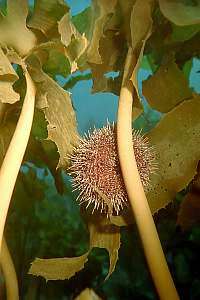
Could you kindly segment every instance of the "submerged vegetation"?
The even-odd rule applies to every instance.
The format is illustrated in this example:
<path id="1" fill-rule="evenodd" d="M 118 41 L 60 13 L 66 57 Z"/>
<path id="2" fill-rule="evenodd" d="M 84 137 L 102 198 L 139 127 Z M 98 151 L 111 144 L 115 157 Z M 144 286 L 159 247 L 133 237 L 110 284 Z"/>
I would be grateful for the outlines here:
<path id="1" fill-rule="evenodd" d="M 83 290 L 82 299 L 96 299 L 95 290 L 102 299 L 157 299 L 157 294 L 163 299 L 200 299 L 200 277 L 198 272 L 200 236 L 200 167 L 200 104 L 199 87 L 191 87 L 191 73 L 200 54 L 200 1 L 162 0 L 93 0 L 90 6 L 75 16 L 71 16 L 69 6 L 62 0 L 34 0 L 31 5 L 25 0 L 8 0 L 0 2 L 0 188 L 0 241 L 1 249 L 0 298 L 12 300 L 23 299 L 75 299 Z M 71 89 L 78 81 L 92 79 L 92 93 L 112 93 L 120 97 L 116 128 L 109 126 L 94 130 L 85 140 L 80 137 Z M 139 87 L 138 75 L 141 70 L 148 70 L 150 75 L 142 84 L 142 91 Z M 75 200 L 79 193 L 73 193 L 70 172 L 75 174 L 74 183 L 79 188 L 81 207 Z M 105 257 L 106 252 L 97 248 L 103 248 L 109 253 L 109 267 Z M 161 240 L 168 266 L 165 261 L 158 235 Z M 61 86 L 59 78 L 65 78 L 65 84 Z M 147 147 L 147 139 L 154 149 Z M 156 164 L 156 172 L 149 177 Z M 138 129 L 140 133 L 132 132 L 132 128 Z M 122 205 L 129 200 L 131 205 Z M 159 234 L 154 226 L 153 217 Z"/>

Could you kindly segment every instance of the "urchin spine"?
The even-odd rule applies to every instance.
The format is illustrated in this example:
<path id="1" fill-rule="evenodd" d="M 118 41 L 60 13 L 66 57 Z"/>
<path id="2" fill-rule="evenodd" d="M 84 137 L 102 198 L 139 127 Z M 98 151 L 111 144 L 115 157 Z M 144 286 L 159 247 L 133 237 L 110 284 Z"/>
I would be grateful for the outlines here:
<path id="1" fill-rule="evenodd" d="M 95 129 L 87 134 L 80 140 L 80 144 L 75 148 L 74 152 L 71 156 L 71 161 L 70 174 L 73 179 L 72 185 L 74 190 L 80 190 L 79 194 L 77 198 L 80 204 L 87 203 L 86 208 L 87 208 L 94 203 L 93 212 L 100 209 L 101 213 L 105 212 L 109 215 L 115 213 L 118 215 L 128 204 L 128 198 L 121 172 L 117 148 L 117 140 L 115 126 L 108 123 L 107 125 L 100 129 Z M 145 189 L 149 184 L 150 180 L 150 176 L 156 169 L 154 148 L 149 145 L 147 137 L 145 137 L 138 131 L 133 130 L 133 146 L 138 169 L 142 183 Z"/>

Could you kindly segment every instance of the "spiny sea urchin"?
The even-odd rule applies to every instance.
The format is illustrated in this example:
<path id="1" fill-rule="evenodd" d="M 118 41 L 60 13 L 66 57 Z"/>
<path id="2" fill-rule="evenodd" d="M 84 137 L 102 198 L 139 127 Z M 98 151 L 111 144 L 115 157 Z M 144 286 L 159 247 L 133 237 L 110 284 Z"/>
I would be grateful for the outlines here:
<path id="1" fill-rule="evenodd" d="M 114 213 L 118 214 L 128 203 L 128 196 L 124 184 L 121 172 L 117 149 L 117 138 L 115 126 L 108 123 L 107 126 L 100 129 L 95 129 L 90 133 L 80 140 L 79 146 L 75 149 L 71 159 L 70 175 L 72 175 L 73 179 L 72 184 L 75 190 L 79 189 L 80 193 L 77 199 L 81 204 L 85 202 L 87 203 L 87 208 L 90 204 L 94 204 L 93 210 L 98 209 L 110 215 Z M 155 157 L 153 149 L 149 145 L 147 137 L 145 137 L 138 131 L 133 130 L 133 146 L 136 159 L 137 165 L 142 183 L 145 189 L 149 184 L 150 176 L 155 170 Z"/>

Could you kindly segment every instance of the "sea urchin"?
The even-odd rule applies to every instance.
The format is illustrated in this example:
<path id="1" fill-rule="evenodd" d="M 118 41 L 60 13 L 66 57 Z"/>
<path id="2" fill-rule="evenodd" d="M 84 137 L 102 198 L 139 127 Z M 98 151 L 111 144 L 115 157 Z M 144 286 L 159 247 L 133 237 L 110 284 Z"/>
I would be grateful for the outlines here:
<path id="1" fill-rule="evenodd" d="M 117 138 L 115 126 L 108 123 L 107 126 L 100 129 L 95 129 L 83 138 L 80 141 L 78 146 L 71 157 L 71 161 L 70 174 L 73 178 L 73 184 L 74 190 L 79 190 L 79 195 L 77 199 L 81 203 L 87 203 L 87 208 L 90 204 L 94 204 L 93 210 L 98 209 L 109 214 L 118 214 L 128 203 L 128 196 L 124 184 L 121 172 L 117 149 Z M 138 169 L 143 186 L 145 188 L 149 185 L 150 175 L 155 171 L 155 157 L 153 148 L 149 146 L 148 139 L 142 135 L 137 131 L 133 130 L 133 146 Z"/>

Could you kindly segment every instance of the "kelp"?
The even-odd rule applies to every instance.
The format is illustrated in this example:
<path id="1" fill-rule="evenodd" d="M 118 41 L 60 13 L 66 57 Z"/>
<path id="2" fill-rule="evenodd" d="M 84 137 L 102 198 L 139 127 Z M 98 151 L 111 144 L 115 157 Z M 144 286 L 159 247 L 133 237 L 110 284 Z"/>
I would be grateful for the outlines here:
<path id="1" fill-rule="evenodd" d="M 7 11 L 0 14 L 0 161 L 3 161 L 16 125 L 16 121 L 25 98 L 25 80 L 27 84 L 27 95 L 31 93 L 30 81 L 34 85 L 36 92 L 36 104 L 34 122 L 37 126 L 33 128 L 25 160 L 38 161 L 45 157 L 57 183 L 58 175 L 56 168 L 65 171 L 70 164 L 69 158 L 79 141 L 76 116 L 72 103 L 73 96 L 66 89 L 70 87 L 68 83 L 62 89 L 56 81 L 56 75 L 67 76 L 76 71 L 90 70 L 93 83 L 92 92 L 111 92 L 119 95 L 122 81 L 129 78 L 133 85 L 133 120 L 144 112 L 138 85 L 138 74 L 144 54 L 148 61 L 152 74 L 143 84 L 143 94 L 150 105 L 155 109 L 163 113 L 161 120 L 147 135 L 155 149 L 158 165 L 157 174 L 153 174 L 147 197 L 153 215 L 173 201 L 177 193 L 187 187 L 195 176 L 200 155 L 199 148 L 200 112 L 199 97 L 190 89 L 189 78 L 185 73 L 184 67 L 199 51 L 195 39 L 199 33 L 199 5 L 190 5 L 183 2 L 162 0 L 128 1 L 115 0 L 109 1 L 93 1 L 92 6 L 71 19 L 69 7 L 62 1 L 55 0 L 47 1 L 36 1 L 32 12 L 28 12 L 28 2 L 7 0 Z M 130 212 L 126 212 L 120 216 L 110 216 L 110 219 L 95 216 L 87 221 L 90 235 L 88 251 L 79 257 L 73 257 L 45 259 L 37 258 L 32 264 L 29 273 L 42 276 L 49 280 L 69 278 L 82 269 L 87 261 L 92 248 L 97 247 L 107 249 L 110 259 L 109 277 L 113 271 L 118 259 L 118 253 L 120 245 L 120 226 L 127 226 L 135 221 Z M 181 206 L 178 223 L 184 225 L 183 216 L 191 217 L 189 203 L 195 207 L 196 199 L 193 192 L 189 192 Z M 129 48 L 131 56 L 123 78 L 126 56 Z M 105 75 L 109 72 L 118 72 L 118 76 L 113 79 Z M 47 137 L 42 135 L 44 126 Z M 52 160 L 52 152 L 58 151 Z M 28 79 L 23 77 L 28 74 Z M 62 190 L 59 182 L 58 186 Z"/>

